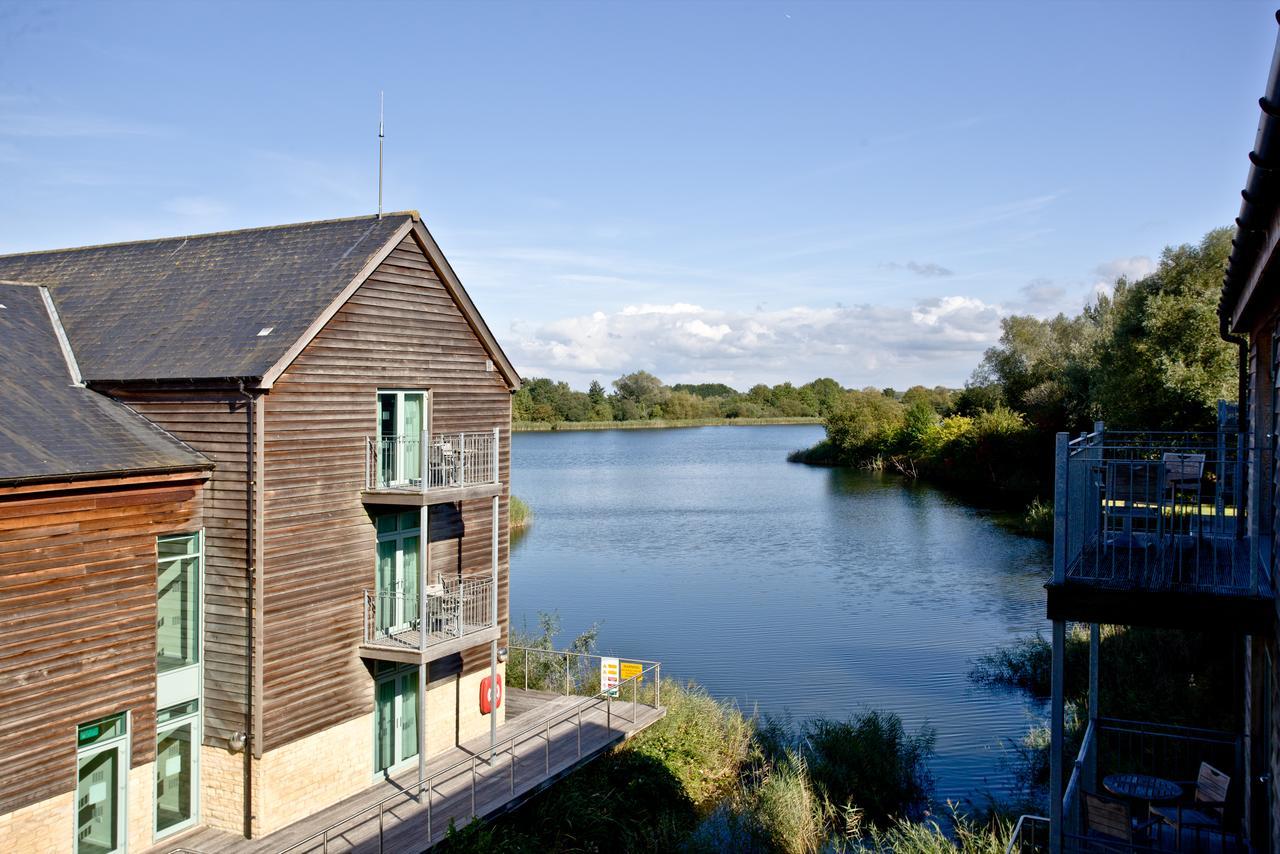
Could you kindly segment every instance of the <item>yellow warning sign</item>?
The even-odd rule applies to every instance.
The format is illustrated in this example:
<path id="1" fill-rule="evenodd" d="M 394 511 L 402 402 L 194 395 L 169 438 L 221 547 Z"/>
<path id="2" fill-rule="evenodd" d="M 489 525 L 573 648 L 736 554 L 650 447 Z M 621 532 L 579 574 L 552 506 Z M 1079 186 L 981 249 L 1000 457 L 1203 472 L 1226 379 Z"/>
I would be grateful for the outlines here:
<path id="1" fill-rule="evenodd" d="M 620 674 L 622 682 L 635 678 L 637 682 L 642 681 L 641 675 L 644 669 L 643 665 L 639 663 L 622 661 L 620 664 Z"/>

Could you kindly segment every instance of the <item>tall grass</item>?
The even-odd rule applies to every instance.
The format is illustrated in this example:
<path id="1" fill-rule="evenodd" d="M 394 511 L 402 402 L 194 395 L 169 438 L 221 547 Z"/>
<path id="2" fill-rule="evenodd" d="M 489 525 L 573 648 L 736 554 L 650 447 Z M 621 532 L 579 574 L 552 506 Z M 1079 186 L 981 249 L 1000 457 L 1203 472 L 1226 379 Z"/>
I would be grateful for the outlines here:
<path id="1" fill-rule="evenodd" d="M 523 529 L 533 521 L 533 513 L 528 503 L 512 494 L 509 504 L 509 529 L 514 531 Z"/>

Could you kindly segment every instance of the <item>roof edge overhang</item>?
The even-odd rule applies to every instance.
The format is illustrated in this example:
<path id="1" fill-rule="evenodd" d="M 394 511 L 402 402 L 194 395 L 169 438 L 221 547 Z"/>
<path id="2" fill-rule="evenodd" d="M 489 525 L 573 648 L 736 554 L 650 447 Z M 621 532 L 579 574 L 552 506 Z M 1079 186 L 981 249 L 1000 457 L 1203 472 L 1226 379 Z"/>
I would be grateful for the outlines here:
<path id="1" fill-rule="evenodd" d="M 1237 229 L 1223 282 L 1219 313 L 1224 328 L 1232 332 L 1247 332 L 1260 282 L 1271 270 L 1280 238 L 1280 31 L 1278 31 L 1265 93 L 1259 101 L 1261 114 L 1253 148 L 1249 155 L 1250 166 L 1236 223 Z"/>
<path id="2" fill-rule="evenodd" d="M 89 488 L 96 484 L 108 488 L 148 482 L 157 482 L 181 480 L 208 480 L 215 466 L 212 462 L 187 465 L 132 469 L 108 470 L 89 472 L 74 472 L 55 475 L 37 475 L 22 477 L 0 477 L 0 493 L 36 488 L 46 491 L 54 489 Z"/>

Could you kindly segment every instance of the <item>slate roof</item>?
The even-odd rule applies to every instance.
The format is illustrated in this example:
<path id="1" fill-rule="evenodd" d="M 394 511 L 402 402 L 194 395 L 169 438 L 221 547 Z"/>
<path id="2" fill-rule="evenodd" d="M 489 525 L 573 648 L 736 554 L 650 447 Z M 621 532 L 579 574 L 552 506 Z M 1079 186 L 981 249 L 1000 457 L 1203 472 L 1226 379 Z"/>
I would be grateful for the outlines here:
<path id="1" fill-rule="evenodd" d="M 49 287 L 86 381 L 259 378 L 276 363 L 400 227 L 416 215 L 408 212 L 280 226 L 71 249 L 0 256 L 0 279 Z"/>
<path id="2" fill-rule="evenodd" d="M 210 461 L 126 406 L 89 389 L 73 384 L 73 378 L 39 287 L 0 284 L 0 416 L 0 483 L 53 479 L 88 474 L 123 474 L 213 467 Z"/>

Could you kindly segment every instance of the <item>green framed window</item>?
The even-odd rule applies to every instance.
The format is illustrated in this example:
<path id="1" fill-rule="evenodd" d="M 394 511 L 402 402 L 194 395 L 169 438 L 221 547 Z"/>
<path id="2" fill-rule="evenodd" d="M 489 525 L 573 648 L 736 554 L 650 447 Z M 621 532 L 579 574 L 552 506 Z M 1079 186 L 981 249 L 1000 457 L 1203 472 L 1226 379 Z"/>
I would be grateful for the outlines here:
<path id="1" fill-rule="evenodd" d="M 157 541 L 157 618 L 156 632 L 158 673 L 198 664 L 200 653 L 200 622 L 202 543 L 200 533 L 185 534 L 159 537 Z"/>

